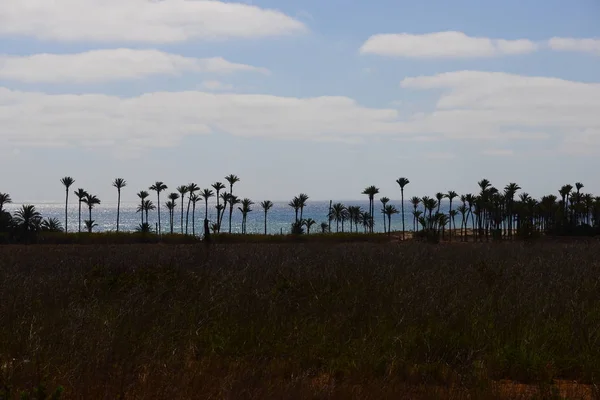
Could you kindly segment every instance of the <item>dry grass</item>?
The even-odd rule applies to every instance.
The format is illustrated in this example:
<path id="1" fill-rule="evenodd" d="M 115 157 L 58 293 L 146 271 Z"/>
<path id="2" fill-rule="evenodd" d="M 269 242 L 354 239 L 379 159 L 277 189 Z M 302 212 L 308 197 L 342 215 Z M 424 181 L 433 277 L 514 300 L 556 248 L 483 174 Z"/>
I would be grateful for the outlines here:
<path id="1" fill-rule="evenodd" d="M 14 398 L 42 382 L 51 390 L 61 384 L 65 389 L 64 398 L 107 399 L 198 398 L 231 399 L 300 398 L 330 399 L 443 398 L 598 398 L 597 386 L 600 367 L 600 245 L 587 243 L 565 245 L 504 243 L 437 246 L 415 243 L 368 243 L 334 244 L 279 244 L 182 245 L 0 246 L 0 387 L 10 388 Z"/>

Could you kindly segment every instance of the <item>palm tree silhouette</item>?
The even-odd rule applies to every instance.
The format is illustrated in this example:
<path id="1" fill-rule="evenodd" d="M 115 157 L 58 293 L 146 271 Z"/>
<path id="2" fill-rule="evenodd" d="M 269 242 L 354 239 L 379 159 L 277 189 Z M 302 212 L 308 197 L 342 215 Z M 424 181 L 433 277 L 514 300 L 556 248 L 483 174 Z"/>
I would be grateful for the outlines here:
<path id="1" fill-rule="evenodd" d="M 296 196 L 296 197 L 292 198 L 294 199 L 288 203 L 288 207 L 289 206 L 294 209 L 295 213 L 295 222 L 297 223 L 299 220 L 298 214 L 301 207 L 301 202 L 300 198 Z"/>
<path id="2" fill-rule="evenodd" d="M 81 230 L 81 203 L 83 202 L 83 198 L 88 194 L 84 189 L 80 188 L 78 188 L 74 193 L 78 198 L 78 231 L 80 234 Z"/>
<path id="3" fill-rule="evenodd" d="M 452 207 L 453 201 L 458 195 L 455 191 L 451 190 L 450 191 L 449 190 L 445 196 L 445 197 L 449 199 L 449 236 L 450 242 L 452 239 L 452 233 L 454 218 L 455 217 L 457 213 L 453 213 Z M 454 225 L 454 230 L 455 228 L 455 223 Z"/>
<path id="4" fill-rule="evenodd" d="M 303 193 L 300 193 L 298 197 L 300 209 L 300 220 L 303 220 L 303 210 L 306 205 L 307 201 L 309 198 L 309 196 Z"/>
<path id="5" fill-rule="evenodd" d="M 399 212 L 394 205 L 385 204 L 383 210 L 384 216 L 387 216 L 388 222 L 388 227 L 391 227 L 391 219 L 392 215 L 400 213 Z M 388 235 L 391 235 L 391 228 L 388 228 Z"/>
<path id="6" fill-rule="evenodd" d="M 230 194 L 226 197 L 228 197 L 228 202 L 230 206 L 229 211 L 229 231 L 231 234 L 231 224 L 233 211 L 233 207 L 236 205 L 241 203 L 241 202 L 238 197 Z"/>
<path id="7" fill-rule="evenodd" d="M 183 215 L 185 194 L 189 193 L 188 192 L 188 186 L 186 185 L 182 185 L 178 187 L 177 186 L 177 190 L 181 196 L 181 219 L 180 224 L 181 230 L 181 234 L 185 233 L 184 232 Z"/>
<path id="8" fill-rule="evenodd" d="M 218 232 L 221 232 L 220 231 L 222 224 L 222 220 L 224 217 L 228 202 L 230 194 L 226 192 L 222 192 L 224 193 L 221 193 L 220 198 L 223 202 L 223 204 L 217 205 L 217 209 L 221 208 L 220 213 L 220 218 L 218 222 L 219 228 Z"/>
<path id="9" fill-rule="evenodd" d="M 413 207 L 413 230 L 416 232 L 418 228 L 416 214 L 418 207 L 421 202 L 421 198 L 414 196 L 410 199 L 410 201 Z"/>
<path id="10" fill-rule="evenodd" d="M 65 186 L 66 193 L 65 208 L 65 233 L 69 232 L 68 231 L 68 202 L 69 190 L 70 186 L 76 181 L 71 177 L 67 176 L 60 179 L 61 183 Z"/>
<path id="11" fill-rule="evenodd" d="M 241 201 L 241 207 L 237 207 L 242 214 L 242 233 L 245 234 L 247 233 L 247 217 L 248 213 L 253 211 L 251 207 L 251 206 L 255 203 L 250 200 L 251 199 L 245 198 Z"/>
<path id="12" fill-rule="evenodd" d="M 320 226 L 321 228 L 321 233 L 327 233 L 329 229 L 329 223 L 327 222 L 322 222 Z"/>
<path id="13" fill-rule="evenodd" d="M 260 204 L 264 212 L 264 234 L 267 235 L 267 214 L 269 210 L 273 207 L 273 203 L 267 199 Z"/>
<path id="14" fill-rule="evenodd" d="M 144 212 L 145 208 L 144 207 L 144 203 L 149 194 L 147 191 L 141 190 L 143 191 L 138 192 L 137 195 L 139 199 L 140 197 L 140 206 L 137 211 L 141 213 L 141 222 L 143 225 L 144 221 Z M 146 222 L 148 222 L 147 219 L 147 213 L 146 216 Z"/>
<path id="15" fill-rule="evenodd" d="M 316 221 L 311 218 L 307 218 L 309 219 L 303 220 L 303 225 L 306 226 L 307 230 L 307 234 L 310 234 L 310 230 L 312 226 L 316 224 Z"/>
<path id="16" fill-rule="evenodd" d="M 216 199 L 217 219 L 217 224 L 220 224 L 221 218 L 221 212 L 222 210 L 220 206 L 220 191 L 226 188 L 226 186 L 221 182 L 217 181 L 211 185 L 215 190 L 216 194 Z"/>
<path id="17" fill-rule="evenodd" d="M 373 218 L 374 210 L 374 197 L 379 193 L 379 189 L 377 187 L 373 186 L 368 186 L 370 187 L 365 188 L 362 194 L 367 195 L 368 195 L 369 201 L 369 214 L 371 218 L 371 222 L 369 225 L 369 232 L 373 233 L 374 222 Z"/>
<path id="18" fill-rule="evenodd" d="M 341 203 L 336 203 L 332 205 L 331 213 L 329 216 L 330 219 L 335 221 L 336 223 L 336 232 L 339 232 L 339 226 L 340 222 L 342 222 L 344 218 L 344 215 L 347 211 L 345 206 Z"/>
<path id="19" fill-rule="evenodd" d="M 116 231 L 119 232 L 120 212 L 120 211 L 121 189 L 127 185 L 126 181 L 122 178 L 116 178 L 113 183 L 113 186 L 117 189 L 118 193 L 118 197 L 117 216 L 117 227 Z"/>
<path id="20" fill-rule="evenodd" d="M 168 198 L 172 204 L 172 208 L 169 207 L 171 206 L 167 206 L 168 211 L 169 209 L 170 219 L 170 233 L 173 234 L 174 232 L 174 214 L 176 206 L 176 200 L 180 197 L 179 193 L 175 192 L 173 192 L 168 195 Z"/>
<path id="21" fill-rule="evenodd" d="M 146 223 L 149 227 L 148 218 L 149 211 L 151 211 L 156 209 L 156 207 L 153 203 L 152 200 L 145 200 L 141 206 L 140 212 L 145 213 L 146 219 Z"/>
<path id="22" fill-rule="evenodd" d="M 149 190 L 156 191 L 157 195 L 157 207 L 156 207 L 158 214 L 158 235 L 162 235 L 161 224 L 161 220 L 160 215 L 161 217 L 160 208 L 160 193 L 165 190 L 168 189 L 167 185 L 160 181 L 156 181 L 155 184 L 149 187 Z"/>
<path id="23" fill-rule="evenodd" d="M 511 238 L 513 237 L 513 232 L 514 210 L 514 197 L 517 191 L 521 189 L 519 185 L 515 183 L 510 183 L 504 187 L 504 193 L 506 204 L 506 212 L 508 219 L 508 237 Z"/>
<path id="24" fill-rule="evenodd" d="M 170 233 L 171 234 L 173 234 L 173 223 L 174 217 L 173 219 L 174 214 L 174 210 L 176 206 L 175 202 L 171 200 L 170 200 L 165 203 L 165 207 L 166 207 L 169 213 Z"/>
<path id="25" fill-rule="evenodd" d="M 407 178 L 403 177 L 396 179 L 396 183 L 399 185 L 401 192 L 401 206 L 402 228 L 402 240 L 405 240 L 405 222 L 404 201 L 404 190 L 405 186 L 409 184 L 410 182 Z"/>
<path id="26" fill-rule="evenodd" d="M 384 227 L 384 233 L 386 233 L 386 214 L 385 212 L 386 206 L 389 202 L 391 200 L 387 197 L 383 197 L 379 199 L 382 204 L 382 207 L 381 212 L 383 217 Z M 390 230 L 391 232 L 391 228 L 390 226 Z"/>
<path id="27" fill-rule="evenodd" d="M 233 185 L 241 180 L 234 174 L 230 174 L 230 175 L 225 177 L 225 180 L 229 183 L 230 187 L 230 195 L 233 195 Z M 231 233 L 231 221 L 233 210 L 234 203 L 230 202 L 229 223 L 229 233 Z"/>
<path id="28" fill-rule="evenodd" d="M 84 197 L 82 201 L 88 206 L 89 214 L 89 218 L 90 224 L 86 220 L 85 223 L 88 230 L 88 233 L 91 233 L 94 225 L 94 221 L 92 219 L 92 209 L 97 205 L 101 204 L 100 200 L 97 196 L 87 193 L 85 197 Z"/>
<path id="29" fill-rule="evenodd" d="M 215 194 L 212 190 L 207 188 L 202 191 L 200 195 L 204 200 L 205 202 L 205 220 L 208 220 L 208 199 L 215 196 Z"/>
<path id="30" fill-rule="evenodd" d="M 42 221 L 40 226 L 42 231 L 51 232 L 61 232 L 63 231 L 63 227 L 61 225 L 60 221 L 56 218 L 47 218 Z"/>
<path id="31" fill-rule="evenodd" d="M 12 202 L 12 200 L 9 194 L 7 193 L 0 193 L 0 214 L 2 213 L 4 205 L 13 203 Z"/>
<path id="32" fill-rule="evenodd" d="M 41 214 L 37 211 L 34 205 L 22 205 L 22 207 L 15 212 L 13 217 L 13 221 L 19 229 L 23 230 L 26 234 L 28 233 L 37 231 L 40 227 L 41 222 L 42 218 Z"/>
<path id="33" fill-rule="evenodd" d="M 188 202 L 186 214 L 185 232 L 186 236 L 188 234 L 188 230 L 189 216 L 190 206 L 192 202 L 192 197 L 195 193 L 196 191 L 200 190 L 200 188 L 197 184 L 193 183 L 191 183 L 187 185 L 189 195 L 188 198 Z"/>
<path id="34" fill-rule="evenodd" d="M 189 197 L 192 203 L 192 235 L 195 236 L 195 210 L 197 202 L 202 198 L 195 193 L 192 193 Z"/>

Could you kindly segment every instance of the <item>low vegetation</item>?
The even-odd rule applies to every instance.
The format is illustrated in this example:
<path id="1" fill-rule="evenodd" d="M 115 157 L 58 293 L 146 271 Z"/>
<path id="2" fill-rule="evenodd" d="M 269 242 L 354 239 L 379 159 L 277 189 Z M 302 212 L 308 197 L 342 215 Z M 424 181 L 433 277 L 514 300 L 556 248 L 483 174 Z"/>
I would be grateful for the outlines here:
<path id="1" fill-rule="evenodd" d="M 251 243 L 222 245 L 77 245 L 0 246 L 0 398 L 26 396 L 43 389 L 48 397 L 97 399 L 208 398 L 241 399 L 288 398 L 515 398 L 521 397 L 559 398 L 565 381 L 577 381 L 570 398 L 599 396 L 596 385 L 600 376 L 600 243 L 474 243 L 436 246 L 418 242 L 380 244 L 368 243 L 334 244 L 310 243 L 286 244 Z M 503 380 L 527 385 L 509 396 Z"/>

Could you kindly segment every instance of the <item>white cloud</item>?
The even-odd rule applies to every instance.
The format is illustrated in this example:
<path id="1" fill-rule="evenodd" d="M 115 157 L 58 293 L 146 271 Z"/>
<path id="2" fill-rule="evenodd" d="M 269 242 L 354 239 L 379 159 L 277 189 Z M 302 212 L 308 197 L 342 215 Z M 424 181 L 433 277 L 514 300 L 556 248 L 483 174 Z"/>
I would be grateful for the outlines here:
<path id="1" fill-rule="evenodd" d="M 554 37 L 548 41 L 548 46 L 552 49 L 558 51 L 566 51 L 585 52 L 600 55 L 600 39 L 588 38 L 579 39 L 575 38 L 566 38 Z"/>
<path id="2" fill-rule="evenodd" d="M 413 133 L 429 134 L 434 133 L 453 138 L 491 138 L 508 140 L 523 139 L 542 139 L 550 135 L 557 135 L 563 138 L 580 135 L 588 129 L 600 129 L 600 116 L 597 111 L 600 107 L 600 84 L 575 82 L 553 78 L 520 76 L 504 73 L 469 71 L 461 71 L 428 76 L 423 76 L 404 79 L 401 83 L 401 88 L 418 90 L 437 89 L 442 91 L 437 101 L 435 111 L 414 115 L 407 123 L 405 129 Z"/>
<path id="3" fill-rule="evenodd" d="M 293 98 L 268 95 L 234 94 L 216 94 L 197 91 L 148 93 L 138 97 L 124 98 L 97 94 L 81 95 L 51 95 L 42 93 L 14 91 L 0 88 L 0 140 L 4 145 L 21 146 L 84 146 L 93 147 L 112 146 L 133 151 L 150 147 L 165 147 L 177 145 L 183 137 L 221 132 L 238 136 L 274 138 L 278 139 L 335 140 L 352 141 L 352 137 L 373 134 L 388 134 L 398 130 L 396 110 L 386 109 L 372 109 L 361 106 L 351 99 L 344 97 Z"/>
<path id="4" fill-rule="evenodd" d="M 70 54 L 38 54 L 27 56 L 14 56 L 0 55 L 0 79 L 13 80 L 31 83 L 36 82 L 65 83 L 103 82 L 126 79 L 137 79 L 155 75 L 176 75 L 186 72 L 218 73 L 222 74 L 247 71 L 268 74 L 269 70 L 248 65 L 233 63 L 219 57 L 201 59 L 185 57 L 156 50 L 138 50 L 121 48 L 117 49 L 94 50 L 82 53 Z"/>
<path id="5" fill-rule="evenodd" d="M 220 1 L 194 0 L 55 0 L 51 1 L 35 0 L 2 0 L 0 11 L 0 35 L 19 35 L 48 40 L 69 41 L 131 42 L 162 43 L 179 42 L 192 39 L 215 39 L 241 37 L 260 37 L 305 32 L 307 29 L 303 23 L 276 10 L 264 9 L 251 5 Z"/>
<path id="6" fill-rule="evenodd" d="M 530 53 L 536 50 L 538 46 L 533 42 L 525 39 L 513 40 L 493 39 L 482 37 L 471 37 L 461 32 L 450 31 L 425 34 L 411 34 L 407 33 L 393 34 L 380 34 L 372 36 L 364 43 L 360 49 L 361 54 L 375 54 L 385 56 L 420 58 L 455 58 L 488 57 L 504 55 Z"/>
<path id="7" fill-rule="evenodd" d="M 233 85 L 224 83 L 216 80 L 210 80 L 206 81 L 202 81 L 202 87 L 205 89 L 212 91 L 224 91 L 231 90 L 233 89 Z"/>

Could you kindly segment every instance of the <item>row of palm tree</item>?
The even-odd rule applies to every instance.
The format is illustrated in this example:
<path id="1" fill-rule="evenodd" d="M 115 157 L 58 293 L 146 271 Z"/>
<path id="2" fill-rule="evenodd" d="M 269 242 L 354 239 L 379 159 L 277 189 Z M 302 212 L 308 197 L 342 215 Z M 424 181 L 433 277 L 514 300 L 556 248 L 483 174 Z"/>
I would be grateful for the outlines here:
<path id="1" fill-rule="evenodd" d="M 536 200 L 526 193 L 516 194 L 522 188 L 515 183 L 508 183 L 501 192 L 486 179 L 478 181 L 479 193 L 459 195 L 456 191 L 438 192 L 434 196 L 412 197 L 409 201 L 412 205 L 413 232 L 424 231 L 443 235 L 448 230 L 450 240 L 458 234 L 462 240 L 467 240 L 468 232 L 478 240 L 500 237 L 512 238 L 516 232 L 567 234 L 572 233 L 579 226 L 585 225 L 598 227 L 600 223 L 600 197 L 582 193 L 583 184 L 565 185 L 558 191 L 559 196 L 548 195 Z M 225 176 L 228 187 L 220 181 L 203 190 L 195 182 L 177 187 L 177 191 L 169 194 L 165 205 L 169 214 L 170 233 L 174 232 L 175 212 L 180 198 L 180 221 L 181 233 L 189 234 L 190 207 L 192 216 L 191 234 L 195 235 L 195 211 L 197 202 L 204 199 L 205 211 L 204 219 L 208 221 L 208 200 L 216 196 L 216 219 L 212 225 L 212 231 L 220 233 L 224 215 L 229 213 L 228 232 L 231 233 L 233 210 L 237 207 L 242 216 L 242 233 L 247 233 L 247 217 L 253 210 L 254 202 L 247 198 L 241 199 L 233 194 L 234 185 L 241 180 L 235 175 Z M 368 186 L 362 192 L 369 200 L 368 210 L 331 202 L 327 216 L 328 222 L 321 223 L 322 231 L 331 231 L 331 223 L 336 222 L 335 232 L 344 231 L 346 222 L 350 225 L 350 231 L 358 232 L 360 226 L 364 232 L 373 232 L 375 224 L 375 196 L 381 192 L 376 186 Z M 395 180 L 400 189 L 401 202 L 399 211 L 386 196 L 380 198 L 384 232 L 392 233 L 392 215 L 402 214 L 402 238 L 405 238 L 404 190 L 410 182 L 407 178 L 402 177 Z M 159 181 L 151 185 L 148 190 L 156 192 L 157 206 L 149 198 L 149 191 L 143 190 L 136 194 L 141 201 L 137 211 L 141 213 L 141 225 L 148 224 L 149 211 L 157 210 L 158 217 L 157 232 L 162 233 L 160 203 L 161 193 L 168 189 L 167 185 Z M 101 202 L 99 198 L 80 188 L 74 192 L 79 201 L 79 232 L 81 232 L 81 208 L 84 203 L 88 209 L 88 219 L 83 222 L 90 233 L 96 225 L 92 217 L 92 209 Z M 302 192 L 288 203 L 295 213 L 294 225 L 306 227 L 308 232 L 315 223 L 304 219 L 304 210 L 310 197 Z M 116 230 L 120 230 L 120 213 L 121 191 L 128 183 L 122 178 L 116 178 L 112 184 L 117 190 L 117 211 Z M 65 220 L 64 231 L 67 233 L 69 190 L 76 180 L 68 176 L 61 179 L 65 192 Z M 264 233 L 268 232 L 268 213 L 274 203 L 266 199 L 260 205 L 264 213 Z M 0 214 L 5 204 L 11 203 L 9 194 L 0 193 Z M 448 213 L 441 213 L 441 203 L 448 200 Z M 461 222 L 457 230 L 457 219 Z M 455 207 L 457 199 L 461 202 Z"/>

